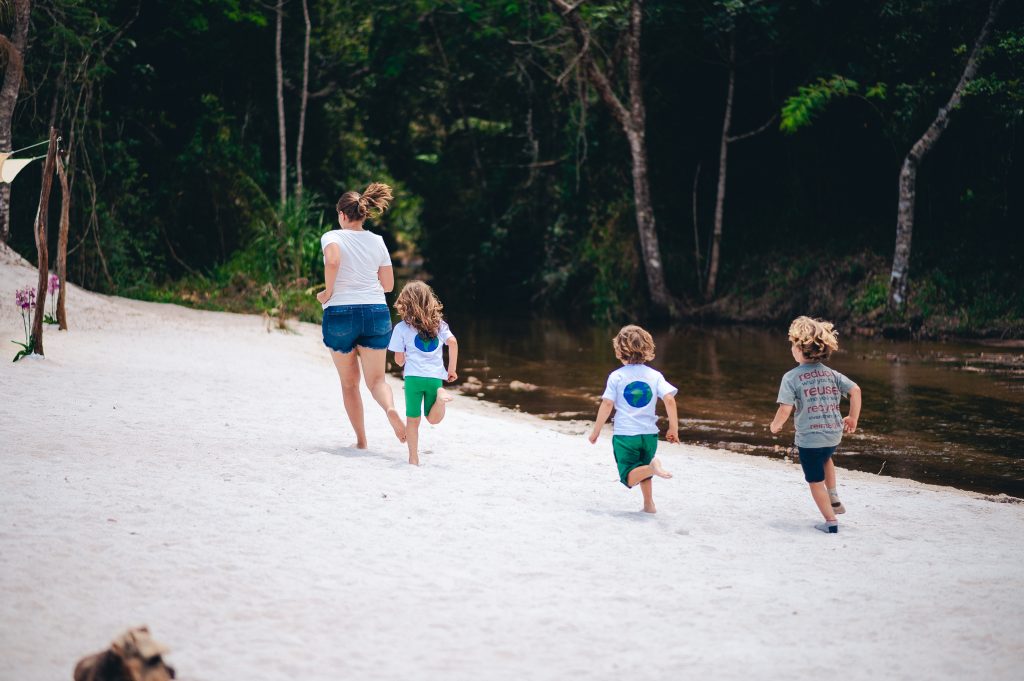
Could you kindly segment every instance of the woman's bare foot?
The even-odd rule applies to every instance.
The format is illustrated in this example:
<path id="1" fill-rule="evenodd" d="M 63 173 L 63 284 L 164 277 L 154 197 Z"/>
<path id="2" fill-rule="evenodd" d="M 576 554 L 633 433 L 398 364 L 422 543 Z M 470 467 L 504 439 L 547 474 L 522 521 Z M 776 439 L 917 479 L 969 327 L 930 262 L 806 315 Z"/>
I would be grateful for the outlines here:
<path id="1" fill-rule="evenodd" d="M 396 436 L 400 442 L 406 442 L 406 429 L 405 425 L 397 411 L 393 408 L 387 411 L 387 416 Z"/>
<path id="2" fill-rule="evenodd" d="M 655 475 L 659 477 L 668 479 L 673 477 L 673 475 L 665 470 L 658 459 L 654 458 L 650 465 L 652 470 Z M 653 513 L 653 511 L 648 511 Z M 653 504 L 652 507 L 653 510 Z"/>
<path id="3" fill-rule="evenodd" d="M 358 441 L 349 446 L 351 448 L 363 450 L 367 449 L 367 445 L 366 441 L 360 442 Z"/>
<path id="4" fill-rule="evenodd" d="M 643 511 L 647 513 L 654 514 L 657 512 L 654 503 L 650 502 L 651 503 L 645 503 L 644 508 L 643 506 Z"/>
<path id="5" fill-rule="evenodd" d="M 417 454 L 410 454 L 408 463 L 415 466 L 419 466 L 419 459 Z"/>
<path id="6" fill-rule="evenodd" d="M 447 390 L 443 388 L 438 388 L 436 395 L 437 399 L 438 399 L 445 403 L 450 402 L 454 399 L 454 396 L 450 394 Z"/>

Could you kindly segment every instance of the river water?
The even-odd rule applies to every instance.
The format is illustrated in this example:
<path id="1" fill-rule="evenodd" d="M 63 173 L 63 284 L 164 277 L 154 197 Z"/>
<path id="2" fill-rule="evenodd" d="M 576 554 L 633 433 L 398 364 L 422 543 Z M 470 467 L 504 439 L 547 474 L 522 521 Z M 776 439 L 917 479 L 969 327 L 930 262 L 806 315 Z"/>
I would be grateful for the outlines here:
<path id="1" fill-rule="evenodd" d="M 857 433 L 845 436 L 835 457 L 838 466 L 978 491 L 1024 497 L 1024 344 L 899 342 L 856 338 L 840 338 L 841 349 L 828 364 L 861 385 L 864 403 Z M 742 327 L 651 330 L 657 345 L 657 358 L 651 363 L 679 388 L 680 438 L 686 443 L 724 448 L 754 455 L 783 457 L 792 445 L 792 420 L 778 437 L 768 431 L 782 374 L 794 366 L 784 326 L 775 331 Z M 594 419 L 607 374 L 618 366 L 609 342 L 616 329 L 596 329 L 555 320 L 461 318 L 455 314 L 448 319 L 460 345 L 459 373 L 462 392 L 547 418 L 569 421 Z"/>

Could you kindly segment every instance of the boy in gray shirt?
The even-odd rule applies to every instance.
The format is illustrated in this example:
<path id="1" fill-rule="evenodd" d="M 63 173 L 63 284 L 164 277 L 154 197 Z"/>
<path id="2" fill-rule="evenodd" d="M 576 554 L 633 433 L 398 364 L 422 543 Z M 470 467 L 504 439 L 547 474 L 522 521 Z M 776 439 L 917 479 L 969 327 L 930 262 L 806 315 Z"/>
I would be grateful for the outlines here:
<path id="1" fill-rule="evenodd" d="M 855 433 L 861 408 L 861 389 L 847 377 L 823 364 L 838 347 L 837 335 L 831 323 L 800 316 L 788 328 L 792 354 L 799 366 L 786 373 L 782 379 L 777 400 L 779 407 L 770 427 L 771 433 L 778 433 L 794 411 L 795 440 L 804 474 L 814 500 L 825 519 L 824 523 L 814 525 L 817 529 L 829 533 L 838 533 L 836 514 L 846 512 L 837 494 L 835 468 L 831 458 L 844 432 Z M 849 396 L 850 406 L 848 417 L 841 417 L 840 403 L 843 396 Z"/>

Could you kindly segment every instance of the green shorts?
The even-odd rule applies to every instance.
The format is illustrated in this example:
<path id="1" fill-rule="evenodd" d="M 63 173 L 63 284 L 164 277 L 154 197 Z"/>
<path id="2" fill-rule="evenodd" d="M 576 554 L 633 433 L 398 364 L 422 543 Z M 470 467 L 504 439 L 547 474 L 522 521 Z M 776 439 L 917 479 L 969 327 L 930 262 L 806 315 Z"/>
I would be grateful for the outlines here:
<path id="1" fill-rule="evenodd" d="M 644 434 L 642 435 L 614 435 L 612 439 L 614 456 L 618 467 L 621 483 L 629 487 L 628 478 L 631 471 L 640 466 L 647 465 L 654 459 L 658 443 L 657 434 Z"/>
<path id="2" fill-rule="evenodd" d="M 424 413 L 429 413 L 436 400 L 438 390 L 442 385 L 441 379 L 415 376 L 405 376 L 404 385 L 407 417 L 419 417 Z"/>

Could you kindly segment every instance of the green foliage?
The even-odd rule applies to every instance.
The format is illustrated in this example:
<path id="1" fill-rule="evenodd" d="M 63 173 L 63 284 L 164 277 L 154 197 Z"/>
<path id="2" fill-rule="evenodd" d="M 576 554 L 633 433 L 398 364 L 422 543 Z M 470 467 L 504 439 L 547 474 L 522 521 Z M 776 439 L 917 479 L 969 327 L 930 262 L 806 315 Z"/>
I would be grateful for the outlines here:
<path id="1" fill-rule="evenodd" d="M 830 79 L 818 78 L 814 84 L 797 87 L 797 94 L 786 99 L 781 110 L 780 131 L 791 134 L 810 125 L 816 115 L 822 111 L 831 99 L 838 97 L 847 97 L 856 93 L 860 86 L 856 81 L 839 75 L 833 75 Z M 877 85 L 871 90 L 877 90 Z"/>
<path id="2" fill-rule="evenodd" d="M 264 282 L 291 280 L 314 275 L 319 270 L 322 276 L 322 262 L 320 258 L 320 236 L 331 228 L 322 221 L 324 206 L 314 195 L 306 194 L 301 201 L 291 197 L 283 207 L 279 207 L 271 220 L 260 220 L 254 226 L 253 233 L 247 244 L 237 252 L 227 266 L 229 272 L 246 272 Z"/>
<path id="3" fill-rule="evenodd" d="M 12 360 L 12 362 L 16 362 L 24 357 L 32 354 L 34 346 L 34 340 L 30 339 L 28 343 L 22 343 L 18 341 L 10 341 L 20 347 L 21 347 Z"/>
<path id="4" fill-rule="evenodd" d="M 860 316 L 866 316 L 884 311 L 888 300 L 889 283 L 887 277 L 882 273 L 867 280 L 865 285 L 861 289 L 860 293 L 850 301 L 850 308 L 853 313 Z"/>
<path id="5" fill-rule="evenodd" d="M 639 267 L 634 234 L 623 231 L 623 223 L 629 224 L 627 216 L 632 207 L 629 201 L 619 201 L 609 206 L 603 214 L 594 216 L 593 227 L 588 235 L 580 255 L 591 271 L 593 278 L 589 288 L 590 294 L 589 305 L 592 320 L 599 323 L 611 323 L 620 321 L 627 317 L 626 311 L 633 302 Z"/>
<path id="6" fill-rule="evenodd" d="M 377 224 L 399 263 L 422 263 L 451 309 L 571 309 L 603 321 L 643 315 L 645 294 L 632 208 L 629 150 L 618 124 L 574 61 L 579 51 L 571 32 L 548 0 L 387 0 L 375 3 L 312 0 L 311 89 L 304 150 L 305 202 L 277 207 L 278 160 L 272 6 L 241 0 L 181 1 L 47 0 L 34 15 L 24 89 L 14 120 L 15 146 L 39 140 L 53 110 L 71 148 L 73 187 L 70 274 L 87 287 L 219 309 L 264 311 L 273 318 L 319 319 L 318 306 L 310 293 L 322 275 L 318 237 L 334 220 L 332 204 L 341 193 L 379 179 L 395 187 L 396 202 Z M 878 4 L 765 0 L 715 0 L 707 3 L 647 3 L 642 51 L 651 191 L 666 272 L 675 295 L 694 295 L 691 186 L 699 162 L 698 224 L 709 225 L 716 140 L 721 130 L 722 70 L 727 38 L 736 37 L 740 79 L 734 104 L 734 130 L 755 130 L 779 91 L 792 93 L 781 110 L 784 135 L 765 135 L 731 148 L 720 291 L 758 304 L 729 318 L 766 319 L 804 304 L 863 318 L 878 314 L 887 265 L 836 252 L 872 253 L 883 262 L 891 256 L 895 168 L 954 87 L 981 22 L 976 5 L 946 0 L 910 0 Z M 980 273 L 1008 268 L 1021 243 L 1019 200 L 1024 54 L 1020 3 L 1007 3 L 969 96 L 921 175 L 913 277 L 919 279 L 917 314 L 995 325 L 1020 313 L 1020 282 L 993 279 L 974 301 L 967 292 Z M 607 70 L 619 97 L 626 101 L 624 33 L 629 23 L 626 0 L 585 1 L 577 10 L 592 31 L 589 53 Z M 284 53 L 287 154 L 294 162 L 304 28 L 299 3 L 285 3 Z M 31 258 L 33 217 L 39 186 L 21 178 L 12 187 L 13 245 Z M 827 266 L 806 252 L 827 252 Z M 870 105 L 836 107 L 841 99 Z M 843 269 L 861 261 L 863 272 Z"/>

